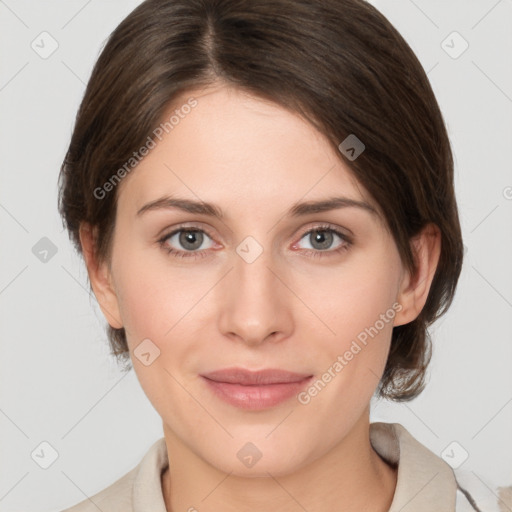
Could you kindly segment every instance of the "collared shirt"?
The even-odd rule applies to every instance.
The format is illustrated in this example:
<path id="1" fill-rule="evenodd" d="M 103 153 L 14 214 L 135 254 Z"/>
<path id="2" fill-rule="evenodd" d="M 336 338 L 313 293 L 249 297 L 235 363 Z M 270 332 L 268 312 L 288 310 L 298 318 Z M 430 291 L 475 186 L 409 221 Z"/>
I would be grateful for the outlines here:
<path id="1" fill-rule="evenodd" d="M 458 484 L 453 469 L 443 459 L 436 455 L 417 440 L 399 423 L 374 422 L 370 424 L 370 442 L 377 453 L 385 460 L 394 465 L 398 463 L 397 483 L 389 512 L 471 512 L 480 510 L 485 512 L 501 511 L 497 504 L 492 508 L 481 509 L 469 492 Z M 165 439 L 163 436 L 151 446 L 137 466 L 106 488 L 94 495 L 61 512 L 145 512 L 167 512 L 165 505 L 161 483 L 161 475 L 169 464 Z"/>

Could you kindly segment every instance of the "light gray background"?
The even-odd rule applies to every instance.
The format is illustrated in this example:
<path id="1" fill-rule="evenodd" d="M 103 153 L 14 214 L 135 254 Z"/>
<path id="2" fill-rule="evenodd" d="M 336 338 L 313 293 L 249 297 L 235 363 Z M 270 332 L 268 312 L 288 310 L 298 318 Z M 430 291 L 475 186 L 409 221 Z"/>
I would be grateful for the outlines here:
<path id="1" fill-rule="evenodd" d="M 108 355 L 103 318 L 94 298 L 89 297 L 85 266 L 72 249 L 57 212 L 57 176 L 70 136 L 76 112 L 94 63 L 107 36 L 140 1 L 130 0 L 51 0 L 46 1 L 0 0 L 0 106 L 1 182 L 0 195 L 1 257 L 0 274 L 0 443 L 0 511 L 57 511 L 95 494 L 134 467 L 152 443 L 162 435 L 161 422 L 140 387 L 133 371 L 123 376 Z M 448 453 L 454 460 L 469 456 L 459 468 L 485 489 L 512 484 L 512 271 L 512 66 L 512 0 L 451 1 L 373 0 L 408 41 L 428 73 L 446 121 L 456 160 L 456 189 L 467 254 L 454 303 L 447 315 L 433 327 L 434 349 L 427 388 L 419 398 L 407 404 L 375 402 L 371 421 L 399 422 L 436 454 Z M 469 43 L 469 48 L 454 60 L 440 45 L 455 30 Z M 49 237 L 58 252 L 44 264 L 31 250 L 42 237 Z M 44 440 L 58 452 L 58 459 L 46 470 L 35 462 Z M 49 40 L 41 44 L 42 31 L 46 31 L 59 43 L 56 51 L 44 60 L 31 47 L 32 40 L 48 49 Z M 454 52 L 460 48 L 461 41 L 448 42 Z"/>

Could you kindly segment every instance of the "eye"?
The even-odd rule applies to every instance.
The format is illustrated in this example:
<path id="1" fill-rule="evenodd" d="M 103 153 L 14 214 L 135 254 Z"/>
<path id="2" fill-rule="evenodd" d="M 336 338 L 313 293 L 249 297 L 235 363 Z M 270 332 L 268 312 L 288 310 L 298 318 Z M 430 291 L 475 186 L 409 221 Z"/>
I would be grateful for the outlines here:
<path id="1" fill-rule="evenodd" d="M 161 247 L 169 254 L 178 258 L 190 257 L 195 258 L 209 256 L 209 250 L 215 245 L 210 235 L 204 230 L 197 227 L 190 227 L 178 226 L 178 227 L 158 240 Z M 306 247 L 305 252 L 313 257 L 322 257 L 331 256 L 347 250 L 351 247 L 352 243 L 351 238 L 330 225 L 317 226 L 305 232 L 299 240 L 305 239 L 310 243 L 310 247 Z M 336 248 L 332 249 L 333 242 L 337 238 L 341 241 Z M 291 246 L 295 249 L 300 248 L 298 242 Z M 203 245 L 206 240 L 210 238 L 210 245 Z"/>
<path id="2" fill-rule="evenodd" d="M 332 253 L 339 253 L 348 249 L 352 244 L 351 238 L 332 227 L 328 225 L 323 226 L 317 226 L 303 234 L 300 240 L 305 239 L 310 245 L 310 247 L 306 247 L 308 253 L 310 253 L 315 257 L 323 257 L 325 252 L 332 256 Z M 336 248 L 332 249 L 331 248 L 337 237 L 341 242 Z M 293 247 L 297 249 L 298 245 L 297 243 Z"/>
<path id="3" fill-rule="evenodd" d="M 158 240 L 159 244 L 170 254 L 176 257 L 199 257 L 209 255 L 205 251 L 213 246 L 213 242 L 211 245 L 203 246 L 206 238 L 212 239 L 204 230 L 197 228 L 189 228 L 180 227 Z"/>

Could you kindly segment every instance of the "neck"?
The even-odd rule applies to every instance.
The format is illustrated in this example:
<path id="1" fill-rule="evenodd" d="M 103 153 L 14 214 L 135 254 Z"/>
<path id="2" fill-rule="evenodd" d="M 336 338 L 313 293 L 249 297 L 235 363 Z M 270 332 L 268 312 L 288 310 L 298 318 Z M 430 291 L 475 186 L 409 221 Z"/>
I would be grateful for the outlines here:
<path id="1" fill-rule="evenodd" d="M 162 488 L 167 512 L 187 511 L 216 512 L 231 512 L 243 510 L 254 512 L 267 512 L 271 503 L 272 509 L 284 512 L 318 512 L 335 511 L 354 512 L 364 510 L 370 512 L 387 512 L 393 499 L 397 478 L 397 469 L 386 463 L 371 446 L 369 438 L 369 409 L 344 438 L 326 454 L 294 472 L 283 476 L 249 478 L 229 475 L 212 466 L 192 452 L 171 432 L 164 428 L 170 464 L 162 475 Z"/>

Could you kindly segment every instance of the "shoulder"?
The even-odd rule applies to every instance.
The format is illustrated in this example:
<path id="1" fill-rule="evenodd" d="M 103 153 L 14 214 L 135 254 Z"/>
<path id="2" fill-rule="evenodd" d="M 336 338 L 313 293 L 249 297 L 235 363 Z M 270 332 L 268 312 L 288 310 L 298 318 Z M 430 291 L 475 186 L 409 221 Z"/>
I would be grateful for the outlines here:
<path id="1" fill-rule="evenodd" d="M 488 479 L 474 471 L 463 469 L 455 469 L 454 472 L 457 484 L 456 503 L 456 512 L 472 512 L 476 511 L 487 512 L 509 512 L 512 508 L 512 486 L 504 486 L 500 487 L 494 484 Z"/>
<path id="2" fill-rule="evenodd" d="M 407 510 L 422 511 L 437 510 L 461 512 L 512 512 L 512 487 L 499 487 L 479 472 L 463 468 L 456 468 L 449 464 L 450 460 L 439 455 L 421 443 L 400 423 L 373 422 L 370 426 L 370 439 L 375 450 L 389 463 L 398 465 L 398 478 L 391 510 Z"/>
<path id="3" fill-rule="evenodd" d="M 132 512 L 132 490 L 137 468 L 137 466 L 107 487 L 93 496 L 88 497 L 71 507 L 65 509 L 59 512 L 97 512 L 101 510 L 112 512 Z"/>
<path id="4" fill-rule="evenodd" d="M 163 437 L 153 443 L 139 462 L 135 467 L 101 491 L 91 497 L 87 497 L 75 505 L 59 512 L 95 512 L 99 510 L 107 512 L 141 512 L 147 510 L 154 512 L 165 512 L 165 506 L 161 486 L 161 473 L 169 465 L 165 440 Z"/>

